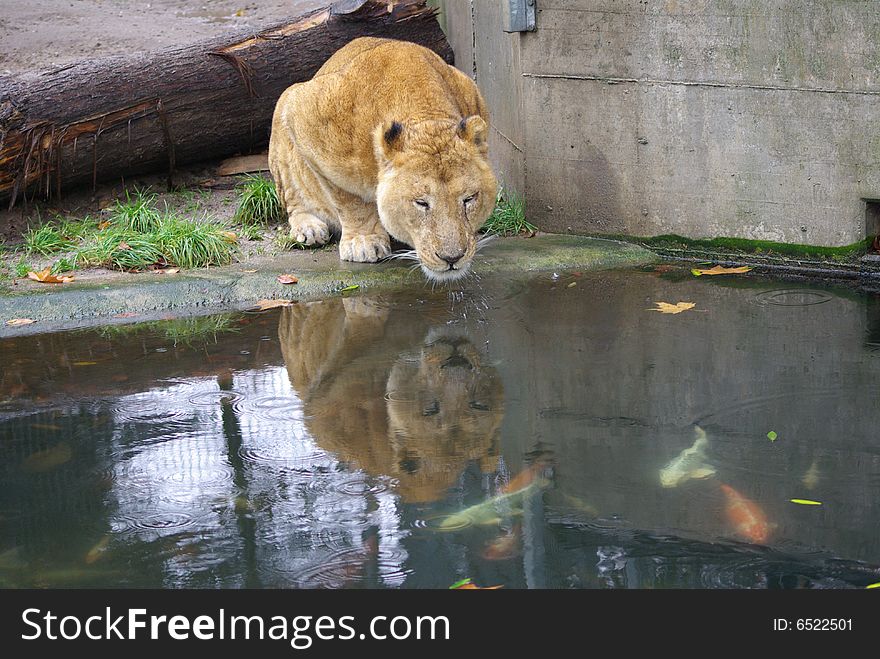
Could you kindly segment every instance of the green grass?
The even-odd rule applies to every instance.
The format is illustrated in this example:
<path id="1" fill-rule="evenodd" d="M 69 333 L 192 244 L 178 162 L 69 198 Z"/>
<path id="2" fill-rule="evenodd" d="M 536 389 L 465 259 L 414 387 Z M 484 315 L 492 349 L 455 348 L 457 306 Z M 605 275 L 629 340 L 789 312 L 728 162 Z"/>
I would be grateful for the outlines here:
<path id="1" fill-rule="evenodd" d="M 499 188 L 495 209 L 481 228 L 482 232 L 506 236 L 510 236 L 534 232 L 538 229 L 526 220 L 524 199 L 514 192 L 507 192 Z"/>
<path id="2" fill-rule="evenodd" d="M 24 234 L 25 248 L 29 254 L 38 254 L 46 256 L 61 252 L 71 250 L 74 246 L 74 242 L 63 234 L 58 226 L 54 224 L 48 223 L 35 228 L 31 228 Z"/>
<path id="3" fill-rule="evenodd" d="M 149 233 L 156 230 L 161 218 L 161 214 L 155 207 L 156 194 L 142 190 L 135 190 L 133 195 L 126 191 L 126 201 L 117 200 L 115 204 L 110 211 L 110 221 L 115 227 L 141 233 Z"/>
<path id="4" fill-rule="evenodd" d="M 141 234 L 131 230 L 122 228 L 107 228 L 88 239 L 77 252 L 77 262 L 92 266 L 101 266 L 121 270 L 141 270 L 164 259 L 155 234 Z"/>
<path id="5" fill-rule="evenodd" d="M 229 264 L 237 250 L 237 244 L 225 234 L 222 226 L 210 221 L 195 221 L 181 218 L 172 214 L 166 214 L 160 221 L 155 234 L 156 243 L 164 256 L 166 262 L 184 268 L 193 268 Z"/>
<path id="6" fill-rule="evenodd" d="M 14 271 L 17 278 L 23 278 L 27 277 L 28 273 L 35 270 L 31 264 L 27 263 L 26 259 L 24 255 L 22 255 L 14 266 Z"/>
<path id="7" fill-rule="evenodd" d="M 304 250 L 310 247 L 301 242 L 297 241 L 288 234 L 290 233 L 286 230 L 276 236 L 275 243 L 278 248 L 282 250 L 300 249 Z"/>
<path id="8" fill-rule="evenodd" d="M 282 217 L 282 210 L 273 181 L 258 175 L 246 175 L 237 188 L 240 196 L 239 203 L 233 219 L 243 225 L 260 225 L 265 226 L 279 222 Z"/>
<path id="9" fill-rule="evenodd" d="M 57 274 L 71 271 L 76 268 L 77 260 L 77 256 L 76 254 L 71 258 L 63 257 L 51 265 L 51 274 Z"/>
<path id="10" fill-rule="evenodd" d="M 263 239 L 263 235 L 261 227 L 254 225 L 242 225 L 240 232 L 242 237 L 249 241 L 260 241 Z"/>

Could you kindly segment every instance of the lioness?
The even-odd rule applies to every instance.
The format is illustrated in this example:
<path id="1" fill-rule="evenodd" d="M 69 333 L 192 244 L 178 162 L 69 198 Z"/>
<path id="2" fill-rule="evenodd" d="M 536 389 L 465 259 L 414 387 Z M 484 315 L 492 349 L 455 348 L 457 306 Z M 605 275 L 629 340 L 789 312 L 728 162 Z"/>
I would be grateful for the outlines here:
<path id="1" fill-rule="evenodd" d="M 488 160 L 488 115 L 486 105 L 474 82 L 428 49 L 412 43 L 376 38 L 357 38 L 336 52 L 310 81 L 292 85 L 280 96 L 274 112 L 268 160 L 280 199 L 287 212 L 293 240 L 310 245 L 325 244 L 332 231 L 340 231 L 339 258 L 350 261 L 374 262 L 390 254 L 390 236 L 413 247 L 424 274 L 431 280 L 454 280 L 466 274 L 476 249 L 475 234 L 494 208 L 497 184 Z"/>

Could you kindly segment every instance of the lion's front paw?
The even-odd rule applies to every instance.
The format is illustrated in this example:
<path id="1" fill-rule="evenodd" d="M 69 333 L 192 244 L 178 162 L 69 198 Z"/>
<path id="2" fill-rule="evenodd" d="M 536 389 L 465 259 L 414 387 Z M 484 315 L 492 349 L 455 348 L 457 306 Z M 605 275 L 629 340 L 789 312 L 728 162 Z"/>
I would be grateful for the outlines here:
<path id="1" fill-rule="evenodd" d="M 340 258 L 347 261 L 360 262 L 375 262 L 390 255 L 390 241 L 387 235 L 371 234 L 369 235 L 358 235 L 343 238 L 340 242 Z"/>
<path id="2" fill-rule="evenodd" d="M 330 240 L 330 231 L 327 223 L 313 215 L 300 213 L 290 219 L 290 237 L 297 242 L 307 245 L 322 245 L 326 243 Z"/>

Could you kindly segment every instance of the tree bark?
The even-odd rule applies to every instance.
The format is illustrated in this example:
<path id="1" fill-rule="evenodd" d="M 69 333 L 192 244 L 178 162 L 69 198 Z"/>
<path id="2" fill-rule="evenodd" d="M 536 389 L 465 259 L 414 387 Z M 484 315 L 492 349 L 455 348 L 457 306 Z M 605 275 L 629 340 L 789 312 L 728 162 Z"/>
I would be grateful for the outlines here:
<path id="1" fill-rule="evenodd" d="M 267 144 L 275 102 L 288 85 L 309 79 L 333 52 L 357 36 L 380 36 L 416 42 L 431 48 L 451 64 L 452 52 L 431 10 L 423 0 L 345 0 L 254 34 L 237 34 L 146 55 L 122 56 L 89 61 L 38 74 L 0 80 L 0 199 L 9 198 L 9 208 L 27 194 L 60 198 L 62 191 L 86 183 L 94 186 L 101 180 L 167 169 L 170 183 L 176 165 L 250 151 Z"/>

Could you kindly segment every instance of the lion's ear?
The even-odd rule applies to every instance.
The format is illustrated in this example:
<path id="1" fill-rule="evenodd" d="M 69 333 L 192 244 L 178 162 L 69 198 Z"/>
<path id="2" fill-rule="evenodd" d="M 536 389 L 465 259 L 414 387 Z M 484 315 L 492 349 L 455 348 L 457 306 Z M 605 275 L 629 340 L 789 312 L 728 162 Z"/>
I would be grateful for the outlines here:
<path id="1" fill-rule="evenodd" d="M 374 148 L 377 158 L 381 162 L 386 163 L 391 161 L 396 153 L 401 152 L 403 145 L 403 139 L 404 128 L 403 124 L 397 121 L 391 121 L 379 126 L 374 133 Z"/>
<path id="2" fill-rule="evenodd" d="M 460 119 L 457 131 L 459 136 L 463 139 L 471 142 L 476 146 L 483 151 L 487 150 L 488 126 L 482 117 L 475 115 Z"/>

